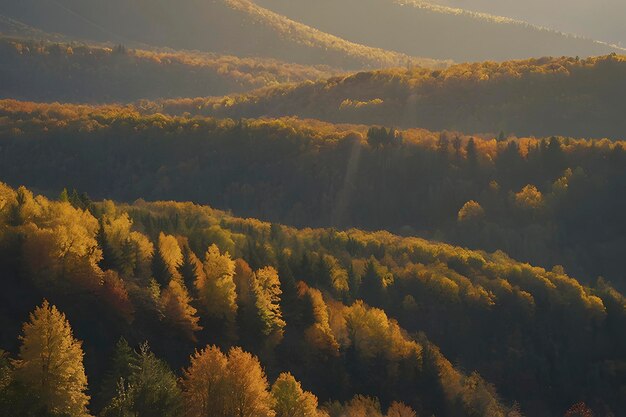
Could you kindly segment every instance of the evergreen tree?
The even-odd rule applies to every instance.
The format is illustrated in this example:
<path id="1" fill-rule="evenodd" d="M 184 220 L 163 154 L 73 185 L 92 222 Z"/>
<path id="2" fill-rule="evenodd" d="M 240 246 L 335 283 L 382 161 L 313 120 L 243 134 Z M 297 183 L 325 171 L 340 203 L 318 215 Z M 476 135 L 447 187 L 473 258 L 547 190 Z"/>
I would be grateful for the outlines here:
<path id="1" fill-rule="evenodd" d="M 137 353 L 131 348 L 126 340 L 122 337 L 118 341 L 115 347 L 110 366 L 103 380 L 100 392 L 98 396 L 99 402 L 103 404 L 110 404 L 113 399 L 117 396 L 121 388 L 127 390 L 129 381 L 131 377 L 139 368 L 139 359 Z"/>
<path id="2" fill-rule="evenodd" d="M 135 358 L 132 358 L 132 371 L 128 377 L 127 381 L 123 378 L 119 379 L 116 394 L 102 412 L 104 417 L 178 417 L 182 410 L 182 400 L 176 377 L 166 363 L 156 357 L 149 349 L 147 342 L 141 346 Z"/>

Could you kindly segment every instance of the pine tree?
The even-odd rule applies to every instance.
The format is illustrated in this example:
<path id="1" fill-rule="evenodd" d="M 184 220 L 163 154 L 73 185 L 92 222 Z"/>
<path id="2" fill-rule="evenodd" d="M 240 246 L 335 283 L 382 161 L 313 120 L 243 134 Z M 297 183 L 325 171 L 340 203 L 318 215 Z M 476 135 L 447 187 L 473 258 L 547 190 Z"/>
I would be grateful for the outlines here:
<path id="1" fill-rule="evenodd" d="M 301 312 L 298 303 L 298 299 L 297 284 L 286 254 L 285 253 L 281 253 L 278 258 L 278 273 L 280 281 L 280 285 L 282 292 L 280 306 L 287 323 L 297 325 L 301 320 Z"/>
<path id="2" fill-rule="evenodd" d="M 178 417 L 181 413 L 181 393 L 177 383 L 176 377 L 165 362 L 157 358 L 150 350 L 146 342 L 140 348 L 138 353 L 133 351 L 129 361 L 131 373 L 127 378 L 120 378 L 117 387 L 116 394 L 101 414 L 106 417 Z"/>
<path id="3" fill-rule="evenodd" d="M 73 337 L 71 327 L 64 314 L 58 311 L 56 307 L 44 301 L 41 307 L 37 307 L 23 327 L 23 334 L 20 338 L 22 342 L 19 353 L 19 359 L 16 363 L 15 375 L 18 380 L 30 389 L 48 412 L 55 414 L 61 414 L 73 417 L 86 416 L 89 397 L 85 392 L 87 388 L 87 379 L 83 365 L 83 353 L 80 342 Z"/>
<path id="4" fill-rule="evenodd" d="M 69 202 L 69 195 L 67 189 L 68 188 L 64 188 L 60 194 L 58 198 L 58 201 L 63 202 Z"/>
<path id="5" fill-rule="evenodd" d="M 367 263 L 360 287 L 360 295 L 366 302 L 372 305 L 379 305 L 383 302 L 385 289 L 384 282 L 384 278 L 381 274 L 378 263 L 375 258 L 372 257 Z"/>
<path id="6" fill-rule="evenodd" d="M 179 271 L 187 288 L 193 290 L 195 287 L 195 282 L 203 278 L 204 272 L 202 263 L 191 249 L 186 241 L 182 246 L 183 262 L 179 269 Z"/>
<path id="7" fill-rule="evenodd" d="M 128 382 L 131 376 L 135 372 L 139 369 L 138 357 L 136 353 L 129 345 L 125 338 L 120 338 L 115 347 L 112 358 L 110 367 L 103 380 L 100 392 L 98 396 L 99 403 L 104 404 L 109 404 L 116 396 L 122 390 L 126 391 Z"/>

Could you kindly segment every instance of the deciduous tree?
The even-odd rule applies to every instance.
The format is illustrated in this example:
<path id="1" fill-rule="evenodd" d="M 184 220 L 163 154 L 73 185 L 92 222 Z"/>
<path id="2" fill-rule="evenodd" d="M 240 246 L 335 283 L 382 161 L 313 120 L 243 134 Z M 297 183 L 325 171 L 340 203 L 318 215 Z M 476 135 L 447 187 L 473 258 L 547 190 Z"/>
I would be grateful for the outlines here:
<path id="1" fill-rule="evenodd" d="M 88 416 L 87 407 L 90 397 L 86 394 L 87 386 L 87 379 L 83 365 L 83 353 L 80 341 L 74 338 L 71 327 L 64 314 L 59 312 L 57 308 L 44 301 L 42 305 L 38 307 L 31 313 L 29 321 L 23 325 L 23 335 L 19 338 L 22 342 L 15 371 L 16 379 L 29 388 L 36 396 L 35 400 L 40 401 L 47 411 L 51 413 L 76 417 Z"/>

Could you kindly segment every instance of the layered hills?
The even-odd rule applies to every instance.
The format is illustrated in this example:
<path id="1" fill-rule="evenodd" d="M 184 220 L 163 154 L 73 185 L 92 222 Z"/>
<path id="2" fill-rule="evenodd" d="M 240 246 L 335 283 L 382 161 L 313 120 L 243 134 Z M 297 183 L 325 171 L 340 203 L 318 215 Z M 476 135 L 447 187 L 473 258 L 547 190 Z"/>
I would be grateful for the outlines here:
<path id="1" fill-rule="evenodd" d="M 626 61 L 623 56 L 611 55 L 586 59 L 568 58 L 543 58 L 499 63 L 489 62 L 456 65 L 444 70 L 430 70 L 421 68 L 384 70 L 355 73 L 320 81 L 274 87 L 239 95 L 181 100 L 165 100 L 154 103 L 145 103 L 146 109 L 175 114 L 186 112 L 223 117 L 296 116 L 338 122 L 373 124 L 400 127 L 419 127 L 434 130 L 458 130 L 469 133 L 484 132 L 542 136 L 557 135 L 598 138 L 623 139 L 626 126 L 623 114 L 625 108 L 622 98 L 626 91 Z"/>
<path id="2" fill-rule="evenodd" d="M 620 48 L 588 39 L 529 24 L 523 21 L 442 6 L 419 0 L 322 0 L 314 2 L 303 0 L 255 0 L 261 5 L 288 17 L 351 41 L 413 55 L 442 59 L 451 59 L 457 62 L 471 61 L 520 59 L 532 56 L 588 56 L 619 52 Z"/>
<path id="3" fill-rule="evenodd" d="M 8 17 L 41 30 L 87 40 L 120 43 L 130 46 L 170 47 L 174 49 L 197 50 L 246 57 L 263 57 L 310 65 L 323 64 L 346 69 L 398 66 L 402 66 L 412 62 L 423 65 L 442 65 L 435 60 L 414 58 L 402 53 L 387 51 L 347 41 L 292 20 L 263 8 L 247 0 L 185 0 L 181 1 L 143 0 L 130 2 L 119 0 L 110 1 L 92 0 L 29 0 L 21 1 L 3 0 L 0 4 L 0 13 Z"/>

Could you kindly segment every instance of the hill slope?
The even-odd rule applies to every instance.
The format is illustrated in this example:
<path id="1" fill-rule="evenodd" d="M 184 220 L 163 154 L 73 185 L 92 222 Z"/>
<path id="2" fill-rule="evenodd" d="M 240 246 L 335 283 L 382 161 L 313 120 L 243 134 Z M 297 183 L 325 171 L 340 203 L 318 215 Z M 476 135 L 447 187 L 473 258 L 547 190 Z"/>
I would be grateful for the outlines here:
<path id="1" fill-rule="evenodd" d="M 288 19 L 260 7 L 246 0 L 184 0 L 175 2 L 159 0 L 140 0 L 131 2 L 120 0 L 105 1 L 101 0 L 25 0 L 17 2 L 10 0 L 1 0 L 0 13 L 45 31 L 58 33 L 84 39 L 122 43 L 132 46 L 136 42 L 153 46 L 180 49 L 192 49 L 239 56 L 261 56 L 310 65 L 324 64 L 347 69 L 404 65 L 411 60 L 408 56 L 352 43 Z M 438 65 L 435 61 L 414 59 L 415 63 L 427 65 Z"/>
<path id="2" fill-rule="evenodd" d="M 430 0 L 428 2 L 519 19 L 535 24 L 585 36 L 609 42 L 626 44 L 626 29 L 623 24 L 623 18 L 626 14 L 626 4 L 621 0 L 552 0 L 548 1 L 540 0 L 529 0 L 521 2 L 517 0 Z"/>
<path id="3" fill-rule="evenodd" d="M 224 348 L 241 345 L 261 356 L 272 379 L 287 370 L 303 376 L 304 383 L 325 400 L 346 400 L 357 394 L 377 395 L 385 405 L 397 399 L 410 404 L 422 413 L 467 417 L 490 410 L 493 417 L 503 416 L 507 409 L 498 400 L 493 389 L 477 374 L 463 375 L 424 337 L 412 338 L 381 310 L 371 308 L 359 301 L 346 305 L 315 288 L 312 275 L 309 284 L 289 279 L 288 272 L 269 259 L 255 259 L 243 253 L 244 246 L 209 242 L 211 233 L 236 236 L 239 244 L 271 244 L 264 235 L 268 225 L 250 221 L 250 237 L 236 230 L 242 221 L 208 208 L 181 203 L 128 206 L 117 206 L 111 202 L 80 207 L 76 199 L 56 201 L 34 196 L 25 187 L 13 191 L 0 182 L 0 264 L 5 290 L 0 297 L 1 347 L 12 347 L 19 331 L 19 319 L 45 298 L 58 305 L 70 318 L 78 336 L 85 341 L 87 366 L 92 391 L 97 400 L 91 404 L 95 415 L 106 405 L 115 403 L 117 382 L 102 390 L 112 372 L 118 371 L 121 360 L 109 353 L 121 336 L 133 343 L 148 343 L 178 371 L 196 349 L 216 344 Z M 162 389 L 154 395 L 146 383 L 136 397 L 143 399 L 132 405 L 142 415 L 178 416 L 183 411 L 175 401 L 165 402 L 161 398 L 178 397 L 175 379 L 173 392 L 166 397 Z M 0 386 L 0 412 L 26 416 L 10 404 L 15 394 Z M 129 243 L 123 251 L 134 257 L 133 265 L 126 269 L 115 254 L 121 241 Z M 185 230 L 161 215 L 173 209 L 184 222 L 195 226 Z M 382 368 L 365 381 L 360 375 L 372 366 Z M 219 295 L 210 293 L 214 275 L 219 277 Z M 220 391 L 209 399 L 216 401 L 228 396 L 228 390 Z M 274 417 L 273 413 L 245 412 L 246 416 Z M 30 405 L 38 399 L 26 394 L 21 401 Z M 183 260 L 195 263 L 190 274 L 182 264 Z M 170 259 L 171 250 L 178 251 L 181 263 Z M 320 238 L 300 235 L 299 239 L 317 242 Z M 194 284 L 194 273 L 208 284 Z M 358 332 L 358 336 L 345 333 L 348 326 Z M 232 224 L 223 228 L 215 224 L 221 220 Z M 268 301 L 255 301 L 266 295 L 272 294 Z M 8 379 L 7 367 L 3 367 L 4 382 Z M 70 250 L 63 254 L 63 247 L 70 242 Z M 226 416 L 237 415 L 239 411 L 217 415 Z M 107 370 L 104 379 L 96 370 Z"/>
<path id="4" fill-rule="evenodd" d="M 621 330 L 626 323 L 626 298 L 604 282 L 586 288 L 557 268 L 551 271 L 516 262 L 500 252 L 491 254 L 413 238 L 401 238 L 385 232 L 369 233 L 357 230 L 313 229 L 300 230 L 238 217 L 189 203 L 164 202 L 117 205 L 109 201 L 93 204 L 84 198 L 64 197 L 58 202 L 34 196 L 25 188 L 14 190 L 0 183 L 0 257 L 5 289 L 0 295 L 3 347 L 17 332 L 19 321 L 43 296 L 61 306 L 76 327 L 76 334 L 85 340 L 89 370 L 107 368 L 107 350 L 120 336 L 149 341 L 176 369 L 196 347 L 210 341 L 226 348 L 236 342 L 261 356 L 272 378 L 288 368 L 322 399 L 346 399 L 357 393 L 379 397 L 385 406 L 393 400 L 405 401 L 421 414 L 453 417 L 521 415 L 499 402 L 495 389 L 474 372 L 467 376 L 457 370 L 423 334 L 440 344 L 442 352 L 454 362 L 487 375 L 506 399 L 520 400 L 521 411 L 530 416 L 560 415 L 573 403 L 583 398 L 595 409 L 607 414 L 624 406 L 623 390 L 625 338 Z M 230 282 L 237 325 L 226 319 L 211 320 L 202 295 L 202 272 L 208 282 L 223 260 L 234 264 L 228 273 L 220 269 L 220 282 Z M 285 318 L 277 332 L 262 333 L 262 324 L 250 310 L 263 312 L 266 304 L 251 304 L 246 284 L 262 283 L 260 274 L 275 276 L 269 321 Z M 185 333 L 185 324 L 191 317 L 182 317 L 165 301 L 174 281 L 189 291 L 181 303 L 196 317 L 204 328 Z"/>
<path id="5" fill-rule="evenodd" d="M 626 106 L 623 98 L 626 93 L 626 57 L 614 55 L 583 60 L 568 58 L 547 58 L 499 63 L 489 62 L 457 65 L 442 71 L 394 69 L 359 73 L 318 82 L 306 82 L 299 85 L 280 86 L 242 95 L 181 101 L 165 101 L 146 106 L 149 110 L 179 114 L 186 112 L 224 117 L 295 116 L 338 122 L 373 124 L 401 127 L 420 127 L 435 130 L 459 130 L 468 133 L 485 132 L 543 136 L 557 135 L 598 138 L 625 138 L 626 120 L 623 116 Z"/>
<path id="6" fill-rule="evenodd" d="M 315 2 L 307 0 L 255 0 L 261 5 L 291 18 L 354 42 L 405 53 L 411 55 L 458 61 L 466 61 L 520 59 L 535 56 L 582 56 L 600 55 L 618 51 L 616 48 L 587 39 L 583 39 L 530 25 L 519 21 L 439 6 L 435 6 L 419 0 L 320 0 Z"/>
<path id="7" fill-rule="evenodd" d="M 188 200 L 230 210 L 237 214 L 304 227 L 313 226 L 359 227 L 370 230 L 388 230 L 406 234 L 416 234 L 488 250 L 502 250 L 522 260 L 549 268 L 559 264 L 588 284 L 601 275 L 626 290 L 623 268 L 623 254 L 626 250 L 626 207 L 625 142 L 555 139 L 475 137 L 452 132 L 439 133 L 418 129 L 390 132 L 364 126 L 340 125 L 294 119 L 238 121 L 156 115 L 144 116 L 132 107 L 98 107 L 1 101 L 0 106 L 0 178 L 13 185 L 23 184 L 55 196 L 64 186 L 85 190 L 95 197 L 132 201 L 138 198 Z"/>
<path id="8" fill-rule="evenodd" d="M 126 101 L 154 98 L 228 94 L 281 83 L 321 79 L 336 73 L 328 67 L 313 67 L 260 58 L 244 58 L 196 52 L 155 52 L 143 50 L 129 50 L 120 46 L 112 47 L 92 46 L 81 43 L 56 43 L 8 38 L 0 36 L 0 77 L 3 81 L 0 85 L 0 96 L 27 100 L 89 102 Z"/>

